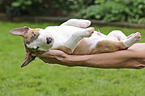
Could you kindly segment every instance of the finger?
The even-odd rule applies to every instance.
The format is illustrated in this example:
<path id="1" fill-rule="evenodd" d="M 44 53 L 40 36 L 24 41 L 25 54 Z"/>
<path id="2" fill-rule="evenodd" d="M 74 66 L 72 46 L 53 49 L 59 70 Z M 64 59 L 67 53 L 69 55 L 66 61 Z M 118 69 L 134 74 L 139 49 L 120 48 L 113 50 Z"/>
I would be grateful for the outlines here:
<path id="1" fill-rule="evenodd" d="M 139 64 L 138 66 L 137 64 L 137 69 L 141 69 L 145 67 L 145 64 Z"/>
<path id="2" fill-rule="evenodd" d="M 58 50 L 49 50 L 46 52 L 41 54 L 37 54 L 38 57 L 55 57 L 53 56 L 59 57 L 63 57 L 64 58 L 67 54 L 62 51 Z"/>

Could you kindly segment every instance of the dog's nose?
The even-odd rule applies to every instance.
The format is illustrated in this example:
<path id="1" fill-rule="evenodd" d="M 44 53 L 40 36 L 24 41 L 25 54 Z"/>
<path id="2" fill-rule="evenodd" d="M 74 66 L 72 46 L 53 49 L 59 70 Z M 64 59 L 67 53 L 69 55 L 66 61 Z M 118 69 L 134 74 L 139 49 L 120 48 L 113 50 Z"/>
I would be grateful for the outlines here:
<path id="1" fill-rule="evenodd" d="M 46 40 L 47 40 L 47 44 L 50 44 L 52 42 L 52 38 L 51 37 L 47 37 Z"/>

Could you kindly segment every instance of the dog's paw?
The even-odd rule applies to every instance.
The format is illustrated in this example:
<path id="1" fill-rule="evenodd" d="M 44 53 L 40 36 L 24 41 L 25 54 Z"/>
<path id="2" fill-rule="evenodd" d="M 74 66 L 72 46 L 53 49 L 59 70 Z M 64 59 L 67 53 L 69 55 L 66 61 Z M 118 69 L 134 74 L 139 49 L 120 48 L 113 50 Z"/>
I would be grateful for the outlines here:
<path id="1" fill-rule="evenodd" d="M 131 34 L 129 38 L 127 40 L 126 39 L 124 43 L 126 47 L 129 47 L 135 43 L 140 41 L 141 39 L 141 34 L 138 32 L 134 33 L 136 34 Z"/>
<path id="2" fill-rule="evenodd" d="M 134 42 L 137 42 L 141 40 L 141 34 L 138 32 L 134 33 L 136 34 L 132 34 L 132 36 L 128 39 L 130 39 Z"/>
<path id="3" fill-rule="evenodd" d="M 141 35 L 138 31 L 136 34 L 136 40 L 139 41 L 141 40 Z"/>
<path id="4" fill-rule="evenodd" d="M 83 35 L 81 36 L 88 37 L 92 35 L 94 31 L 94 27 L 90 27 L 90 28 L 85 29 L 82 34 Z"/>
<path id="5" fill-rule="evenodd" d="M 89 20 L 80 20 L 80 27 L 86 28 L 87 27 L 91 25 L 91 21 Z"/>

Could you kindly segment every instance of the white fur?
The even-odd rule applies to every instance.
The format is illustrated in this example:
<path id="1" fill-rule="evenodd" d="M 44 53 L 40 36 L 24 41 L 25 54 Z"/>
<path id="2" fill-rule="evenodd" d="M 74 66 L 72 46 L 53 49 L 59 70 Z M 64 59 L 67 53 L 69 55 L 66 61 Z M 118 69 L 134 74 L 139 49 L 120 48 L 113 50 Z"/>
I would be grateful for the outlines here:
<path id="1" fill-rule="evenodd" d="M 79 41 L 84 37 L 88 37 L 93 30 L 93 28 L 89 28 L 85 29 L 72 26 L 50 26 L 44 29 L 41 29 L 39 32 L 40 34 L 36 40 L 31 43 L 27 45 L 30 48 L 37 48 L 38 45 L 40 48 L 40 50 L 45 51 L 47 51 L 49 48 L 50 50 L 50 45 L 46 44 L 46 38 L 49 37 L 53 37 L 54 41 L 52 46 L 51 48 L 57 48 L 57 47 L 61 46 L 65 46 L 73 50 L 74 50 Z"/>

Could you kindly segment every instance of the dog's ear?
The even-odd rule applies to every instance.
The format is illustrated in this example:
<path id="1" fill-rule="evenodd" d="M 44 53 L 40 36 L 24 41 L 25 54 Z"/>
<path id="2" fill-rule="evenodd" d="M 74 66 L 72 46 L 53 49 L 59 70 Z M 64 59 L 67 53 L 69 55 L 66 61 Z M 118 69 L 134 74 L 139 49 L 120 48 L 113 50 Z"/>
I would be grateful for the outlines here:
<path id="1" fill-rule="evenodd" d="M 23 36 L 25 35 L 23 34 L 29 30 L 29 27 L 25 26 L 26 27 L 16 28 L 10 31 L 11 34 Z"/>
<path id="2" fill-rule="evenodd" d="M 20 66 L 23 67 L 27 65 L 37 57 L 35 56 L 30 56 L 32 55 L 28 52 L 27 51 L 25 59 L 22 65 Z"/>

